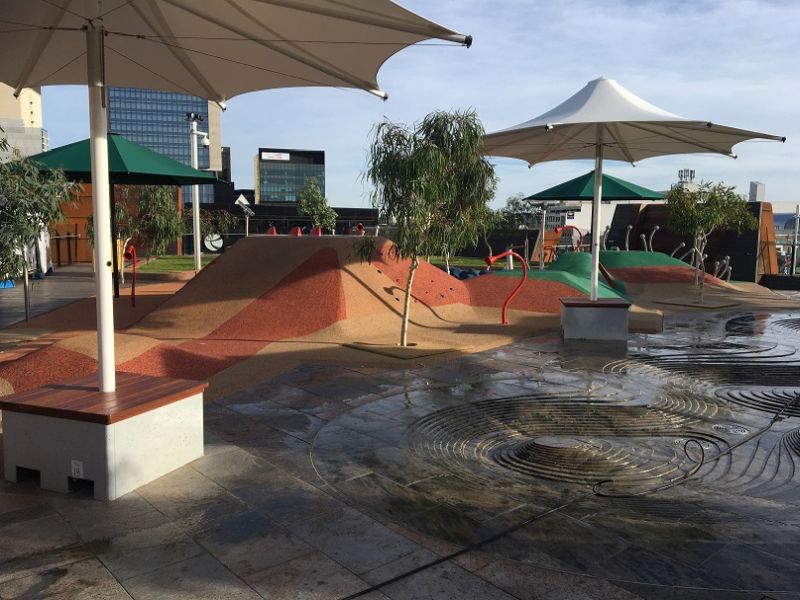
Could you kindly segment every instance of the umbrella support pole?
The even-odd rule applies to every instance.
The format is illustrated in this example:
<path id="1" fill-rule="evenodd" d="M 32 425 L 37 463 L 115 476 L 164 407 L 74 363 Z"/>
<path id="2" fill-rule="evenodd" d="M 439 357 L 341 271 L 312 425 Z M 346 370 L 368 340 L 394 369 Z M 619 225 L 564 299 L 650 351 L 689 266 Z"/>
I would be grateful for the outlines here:
<path id="1" fill-rule="evenodd" d="M 114 322 L 113 311 L 110 209 L 107 126 L 107 113 L 103 50 L 103 33 L 101 29 L 91 28 L 86 31 L 87 49 L 87 64 L 90 120 L 90 143 L 92 159 L 92 186 L 94 225 L 94 249 L 96 260 L 95 278 L 99 391 L 112 392 L 116 389 L 115 376 Z"/>
<path id="2" fill-rule="evenodd" d="M 590 297 L 591 301 L 596 301 L 598 297 L 599 261 L 600 240 L 599 231 L 600 215 L 601 211 L 602 189 L 603 144 L 603 136 L 602 127 L 598 124 L 597 129 L 594 193 L 592 213 L 592 224 L 591 229 L 592 233 L 591 244 L 591 278 Z"/>

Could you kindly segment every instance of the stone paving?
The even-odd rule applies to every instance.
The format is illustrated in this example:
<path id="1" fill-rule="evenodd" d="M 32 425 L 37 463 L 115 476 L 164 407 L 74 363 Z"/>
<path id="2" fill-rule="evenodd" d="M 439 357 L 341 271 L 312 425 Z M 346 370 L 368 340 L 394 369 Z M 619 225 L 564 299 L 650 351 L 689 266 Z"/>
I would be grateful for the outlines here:
<path id="1" fill-rule="evenodd" d="M 31 317 L 40 315 L 71 302 L 89 297 L 94 295 L 95 287 L 91 265 L 83 264 L 59 267 L 54 273 L 42 279 L 31 279 L 29 283 Z M 22 282 L 18 281 L 15 288 L 0 288 L 0 329 L 25 320 L 24 290 Z"/>
<path id="2" fill-rule="evenodd" d="M 800 475 L 795 474 L 800 455 L 800 354 L 799 315 L 739 315 L 671 319 L 664 334 L 633 336 L 628 351 L 615 355 L 595 346 L 566 346 L 548 335 L 438 364 L 410 361 L 406 368 L 387 370 L 309 364 L 206 406 L 206 456 L 112 503 L 94 502 L 86 489 L 65 496 L 39 490 L 34 479 L 20 484 L 0 483 L 0 598 L 89 598 L 464 599 L 800 599 Z"/>

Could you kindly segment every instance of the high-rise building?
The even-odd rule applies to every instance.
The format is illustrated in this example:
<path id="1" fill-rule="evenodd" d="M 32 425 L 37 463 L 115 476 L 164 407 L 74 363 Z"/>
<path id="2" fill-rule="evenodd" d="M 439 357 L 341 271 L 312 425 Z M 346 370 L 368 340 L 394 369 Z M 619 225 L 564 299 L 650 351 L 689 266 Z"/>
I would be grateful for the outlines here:
<path id="1" fill-rule="evenodd" d="M 296 203 L 298 193 L 309 177 L 315 177 L 322 193 L 325 194 L 325 151 L 265 148 L 260 148 L 254 160 L 255 174 L 255 203 Z"/>
<path id="2" fill-rule="evenodd" d="M 38 89 L 24 88 L 18 97 L 14 97 L 12 87 L 0 83 L 0 127 L 2 131 L 0 137 L 5 137 L 9 145 L 9 150 L 5 152 L 0 152 L 0 161 L 6 160 L 11 156 L 14 149 L 26 156 L 40 153 L 47 150 L 48 143 L 46 130 L 42 129 L 42 116 L 41 97 Z"/>
<path id="3" fill-rule="evenodd" d="M 137 143 L 186 164 L 191 165 L 191 144 L 188 124 L 186 120 L 187 113 L 195 113 L 203 117 L 197 128 L 209 134 L 209 146 L 198 145 L 198 169 L 222 170 L 221 145 L 221 110 L 217 104 L 191 95 L 145 89 L 110 87 L 108 93 L 109 132 L 120 134 Z M 213 202 L 213 185 L 200 185 L 200 202 Z M 190 201 L 190 186 L 185 186 L 184 199 Z"/>

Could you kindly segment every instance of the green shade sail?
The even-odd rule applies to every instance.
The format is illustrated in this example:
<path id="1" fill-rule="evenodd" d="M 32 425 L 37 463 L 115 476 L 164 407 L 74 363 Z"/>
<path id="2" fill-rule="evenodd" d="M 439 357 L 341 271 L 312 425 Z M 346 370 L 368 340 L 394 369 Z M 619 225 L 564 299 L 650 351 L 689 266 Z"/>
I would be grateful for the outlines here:
<path id="1" fill-rule="evenodd" d="M 583 175 L 528 197 L 524 199 L 530 201 L 543 200 L 559 201 L 570 200 L 592 200 L 594 195 L 595 171 L 593 170 Z M 664 198 L 663 194 L 603 173 L 602 178 L 602 201 L 645 200 L 659 200 Z"/>
<path id="2" fill-rule="evenodd" d="M 110 179 L 112 184 L 149 185 L 174 185 L 211 184 L 218 181 L 217 177 L 212 173 L 194 169 L 171 158 L 139 145 L 118 134 L 108 134 L 108 154 Z M 41 170 L 62 169 L 68 178 L 91 183 L 90 141 L 87 139 L 29 157 Z"/>

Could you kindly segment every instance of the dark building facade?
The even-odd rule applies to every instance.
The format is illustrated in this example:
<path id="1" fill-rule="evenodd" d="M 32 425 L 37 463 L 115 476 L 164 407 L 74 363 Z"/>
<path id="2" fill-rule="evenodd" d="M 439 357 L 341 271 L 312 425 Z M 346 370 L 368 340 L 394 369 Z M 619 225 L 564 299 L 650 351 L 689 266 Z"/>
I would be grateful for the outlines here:
<path id="1" fill-rule="evenodd" d="M 198 144 L 198 168 L 221 171 L 220 126 L 220 108 L 204 99 L 184 94 L 146 89 L 109 87 L 108 94 L 109 131 L 120 134 L 131 140 L 156 152 L 163 154 L 187 165 L 191 165 L 191 143 L 186 114 L 192 112 L 200 115 L 203 119 L 198 128 L 209 133 L 209 147 Z M 214 201 L 214 185 L 200 185 L 200 202 L 207 203 Z M 191 200 L 191 186 L 185 186 L 183 194 L 186 200 Z"/>
<path id="2" fill-rule="evenodd" d="M 297 202 L 298 193 L 309 177 L 315 177 L 322 193 L 325 194 L 325 151 L 265 148 L 260 148 L 254 162 L 255 197 L 256 203 L 267 204 L 293 204 Z"/>

